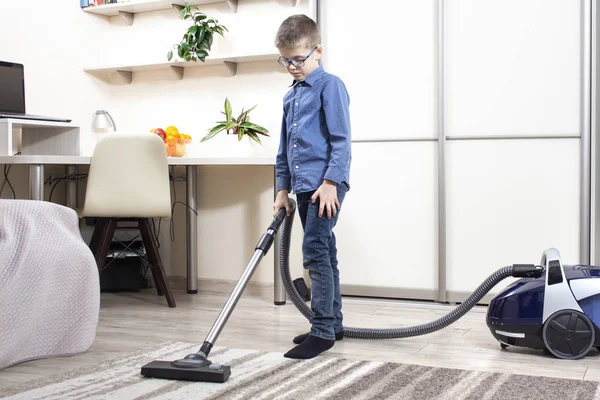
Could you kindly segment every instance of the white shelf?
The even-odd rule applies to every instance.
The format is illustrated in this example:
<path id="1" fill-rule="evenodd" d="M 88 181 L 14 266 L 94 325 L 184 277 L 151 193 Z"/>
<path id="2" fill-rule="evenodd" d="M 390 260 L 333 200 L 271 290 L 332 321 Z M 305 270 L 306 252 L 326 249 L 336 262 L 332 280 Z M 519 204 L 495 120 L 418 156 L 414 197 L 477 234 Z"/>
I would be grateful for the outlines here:
<path id="1" fill-rule="evenodd" d="M 237 63 L 264 61 L 272 61 L 275 67 L 279 54 L 274 52 L 265 54 L 250 55 L 223 57 L 206 57 L 205 62 L 199 61 L 178 61 L 140 64 L 133 64 L 117 65 L 85 68 L 84 71 L 111 83 L 115 82 L 129 84 L 133 81 L 133 73 L 145 71 L 160 70 L 170 71 L 176 79 L 183 80 L 185 68 L 197 68 L 214 65 L 224 65 L 232 77 L 237 73 Z"/>
<path id="2" fill-rule="evenodd" d="M 123 3 L 107 4 L 96 6 L 90 6 L 82 8 L 83 11 L 94 14 L 105 16 L 115 16 L 120 15 L 125 22 L 129 25 L 133 24 L 135 14 L 169 9 L 174 8 L 178 13 L 185 5 L 185 0 L 133 0 Z M 218 3 L 227 3 L 230 9 L 233 13 L 237 13 L 238 7 L 238 0 L 189 0 L 188 3 L 194 5 L 198 5 Z M 294 8 L 297 4 L 297 0 L 288 0 Z"/>
<path id="3" fill-rule="evenodd" d="M 61 122 L 17 119 L 9 118 L 11 119 L 0 119 L 0 154 L 8 156 L 17 153 L 21 153 L 24 155 L 45 155 L 54 154 L 66 156 L 76 156 L 80 154 L 80 127 L 73 124 Z"/>
<path id="4" fill-rule="evenodd" d="M 132 25 L 134 18 L 134 14 L 169 9 L 173 7 L 178 11 L 182 9 L 185 4 L 184 0 L 133 0 L 123 3 L 107 4 L 95 6 L 90 6 L 82 8 L 85 12 L 99 15 L 108 16 L 115 16 L 120 15 L 127 24 Z M 189 3 L 193 5 L 197 5 L 217 3 L 227 3 L 232 12 L 237 12 L 238 4 L 238 0 L 190 0 Z"/>

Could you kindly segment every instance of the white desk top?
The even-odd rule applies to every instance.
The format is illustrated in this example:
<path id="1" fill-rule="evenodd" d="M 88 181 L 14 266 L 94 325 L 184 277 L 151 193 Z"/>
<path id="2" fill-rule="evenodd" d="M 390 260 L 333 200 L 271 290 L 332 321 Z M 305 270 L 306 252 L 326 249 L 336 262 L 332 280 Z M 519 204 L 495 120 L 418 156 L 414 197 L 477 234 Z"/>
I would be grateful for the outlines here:
<path id="1" fill-rule="evenodd" d="M 28 119 L 10 118 L 0 118 L 0 124 L 10 124 L 22 126 L 31 126 L 54 127 L 70 127 L 75 128 L 79 127 L 72 123 L 64 122 L 53 121 L 39 120 Z"/>
<path id="2" fill-rule="evenodd" d="M 168 157 L 168 161 L 169 165 L 275 165 L 275 157 L 228 157 L 224 158 L 216 157 L 191 157 Z M 18 164 L 41 165 L 89 165 L 91 160 L 90 156 L 63 156 L 41 155 L 18 155 L 14 156 L 0 156 L 0 164 Z"/>

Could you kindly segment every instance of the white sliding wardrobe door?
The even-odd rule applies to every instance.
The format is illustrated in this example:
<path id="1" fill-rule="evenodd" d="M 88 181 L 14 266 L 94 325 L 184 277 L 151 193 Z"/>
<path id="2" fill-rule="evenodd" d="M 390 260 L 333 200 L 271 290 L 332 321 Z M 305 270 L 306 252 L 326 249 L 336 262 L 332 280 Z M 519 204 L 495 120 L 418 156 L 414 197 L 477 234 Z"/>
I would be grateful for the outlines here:
<path id="1" fill-rule="evenodd" d="M 351 98 L 351 116 L 353 140 L 437 137 L 435 125 L 436 119 L 436 0 L 408 1 L 372 0 L 367 3 L 356 0 L 321 0 L 320 22 L 324 44 L 323 66 L 327 71 L 339 76 L 344 80 Z"/>
<path id="2" fill-rule="evenodd" d="M 554 134 L 559 135 L 579 133 L 581 80 L 581 29 L 582 7 L 579 0 L 446 0 L 446 99 L 445 134 L 451 136 L 527 135 Z"/>
<path id="3" fill-rule="evenodd" d="M 544 249 L 551 246 L 559 248 L 565 262 L 576 262 L 579 258 L 581 46 L 582 5 L 580 1 L 546 0 L 453 0 L 447 2 L 445 122 L 447 182 L 447 287 L 449 300 L 459 300 L 472 291 L 492 272 L 503 266 L 514 263 L 538 263 Z M 506 280 L 493 290 L 498 291 L 507 285 Z"/>
<path id="4" fill-rule="evenodd" d="M 319 24 L 322 30 L 324 46 L 323 66 L 325 70 L 342 78 L 349 92 L 353 145 L 353 157 L 351 175 L 351 189 L 345 201 L 336 231 L 340 264 L 340 278 L 343 294 L 423 298 L 434 299 L 437 292 L 438 247 L 437 242 L 437 113 L 436 58 L 437 22 L 436 14 L 437 0 L 372 0 L 367 3 L 356 0 L 326 0 L 320 2 Z"/>
<path id="5" fill-rule="evenodd" d="M 435 291 L 437 283 L 437 162 L 436 142 L 392 142 L 387 143 L 357 143 L 353 145 L 353 159 L 352 184 L 342 208 L 339 221 L 336 229 L 341 285 L 359 286 L 365 289 L 343 290 L 343 294 L 402 295 L 402 289 Z"/>
<path id="6" fill-rule="evenodd" d="M 485 279 L 496 270 L 507 265 L 521 263 L 539 263 L 543 250 L 548 247 L 558 247 L 565 264 L 579 259 L 579 139 L 531 139 L 525 140 L 452 141 L 447 144 L 447 157 L 451 161 L 447 171 L 447 231 L 448 265 L 447 286 L 449 291 L 470 293 Z M 507 279 L 493 290 L 498 291 L 508 284 Z"/>

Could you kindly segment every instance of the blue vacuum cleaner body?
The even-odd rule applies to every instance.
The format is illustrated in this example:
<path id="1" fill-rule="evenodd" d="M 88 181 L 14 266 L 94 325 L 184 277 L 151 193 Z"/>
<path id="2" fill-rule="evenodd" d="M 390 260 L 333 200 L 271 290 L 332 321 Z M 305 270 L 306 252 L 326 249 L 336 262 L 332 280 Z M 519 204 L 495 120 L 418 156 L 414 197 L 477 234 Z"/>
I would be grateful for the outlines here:
<path id="1" fill-rule="evenodd" d="M 500 343 L 503 349 L 509 346 L 516 346 L 537 349 L 545 349 L 558 358 L 565 359 L 577 359 L 586 355 L 592 347 L 600 348 L 600 267 L 588 265 L 563 265 L 558 250 L 551 248 L 543 252 L 541 264 L 542 268 L 537 276 L 521 278 L 507 287 L 490 302 L 486 320 L 491 333 Z"/>

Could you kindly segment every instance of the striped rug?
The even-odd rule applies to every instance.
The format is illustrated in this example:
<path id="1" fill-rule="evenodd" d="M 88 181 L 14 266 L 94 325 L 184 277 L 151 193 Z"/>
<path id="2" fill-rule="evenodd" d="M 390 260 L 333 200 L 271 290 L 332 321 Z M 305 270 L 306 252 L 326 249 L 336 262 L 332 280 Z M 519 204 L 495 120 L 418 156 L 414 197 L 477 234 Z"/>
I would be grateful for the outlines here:
<path id="1" fill-rule="evenodd" d="M 121 359 L 107 361 L 91 367 L 10 388 L 0 388 L 0 398 L 29 400 L 34 399 L 207 399 L 432 399 L 547 399 L 600 399 L 599 382 L 513 375 L 392 363 L 351 360 L 321 356 L 311 360 L 292 360 L 284 358 L 281 353 L 215 347 L 209 357 L 213 362 L 231 365 L 232 375 L 226 383 L 211 383 L 176 381 L 147 378 L 140 376 L 140 366 L 155 359 L 170 360 L 181 358 L 198 350 L 198 346 L 180 342 L 169 342 L 150 351 L 135 353 Z"/>

